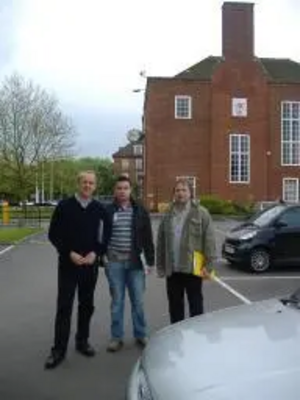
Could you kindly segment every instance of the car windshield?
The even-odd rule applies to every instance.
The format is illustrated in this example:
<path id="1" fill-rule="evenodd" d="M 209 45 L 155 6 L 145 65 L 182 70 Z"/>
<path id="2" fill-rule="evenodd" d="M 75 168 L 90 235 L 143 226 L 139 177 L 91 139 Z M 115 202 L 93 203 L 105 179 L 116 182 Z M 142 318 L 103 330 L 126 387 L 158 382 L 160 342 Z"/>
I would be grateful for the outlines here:
<path id="1" fill-rule="evenodd" d="M 278 205 L 267 210 L 257 216 L 252 217 L 254 218 L 249 221 L 256 226 L 262 227 L 266 226 L 275 218 L 285 209 L 285 205 Z"/>

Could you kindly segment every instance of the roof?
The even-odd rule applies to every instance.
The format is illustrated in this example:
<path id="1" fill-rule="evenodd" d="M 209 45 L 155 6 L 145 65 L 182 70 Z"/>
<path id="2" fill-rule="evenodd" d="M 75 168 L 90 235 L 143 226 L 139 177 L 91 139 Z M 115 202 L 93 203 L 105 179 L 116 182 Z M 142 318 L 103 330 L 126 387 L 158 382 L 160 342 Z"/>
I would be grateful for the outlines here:
<path id="1" fill-rule="evenodd" d="M 284 58 L 283 59 L 277 58 L 256 58 L 260 63 L 269 81 L 275 83 L 300 83 L 300 63 L 290 59 Z M 217 56 L 209 56 L 201 61 L 178 74 L 173 78 L 186 79 L 194 79 L 206 81 L 210 81 L 217 66 L 224 60 L 223 57 Z"/>
<path id="2" fill-rule="evenodd" d="M 210 56 L 197 63 L 175 76 L 175 78 L 192 79 L 196 79 L 208 81 L 211 80 L 214 71 L 218 64 L 222 63 L 223 57 Z"/>
<path id="3" fill-rule="evenodd" d="M 300 83 L 300 63 L 290 59 L 284 59 L 264 58 L 260 58 L 260 60 L 271 81 L 281 83 Z"/>
<path id="4" fill-rule="evenodd" d="M 114 158 L 124 158 L 137 157 L 134 153 L 134 146 L 136 145 L 143 144 L 144 140 L 144 136 L 143 135 L 140 139 L 133 143 L 129 143 L 125 146 L 118 148 L 120 149 L 111 156 Z"/>

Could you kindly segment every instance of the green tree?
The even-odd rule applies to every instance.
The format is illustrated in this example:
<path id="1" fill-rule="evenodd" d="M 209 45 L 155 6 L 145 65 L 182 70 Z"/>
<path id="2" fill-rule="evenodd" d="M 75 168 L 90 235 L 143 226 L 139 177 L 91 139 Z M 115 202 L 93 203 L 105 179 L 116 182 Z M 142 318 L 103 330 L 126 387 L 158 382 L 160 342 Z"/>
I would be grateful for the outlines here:
<path id="1" fill-rule="evenodd" d="M 0 89 L 0 159 L 5 172 L 2 177 L 11 190 L 13 195 L 21 200 L 25 199 L 31 194 L 35 178 L 41 163 L 56 157 L 66 156 L 72 151 L 74 144 L 74 129 L 71 122 L 61 111 L 57 99 L 39 86 L 17 74 L 13 74 L 12 76 L 5 78 Z"/>

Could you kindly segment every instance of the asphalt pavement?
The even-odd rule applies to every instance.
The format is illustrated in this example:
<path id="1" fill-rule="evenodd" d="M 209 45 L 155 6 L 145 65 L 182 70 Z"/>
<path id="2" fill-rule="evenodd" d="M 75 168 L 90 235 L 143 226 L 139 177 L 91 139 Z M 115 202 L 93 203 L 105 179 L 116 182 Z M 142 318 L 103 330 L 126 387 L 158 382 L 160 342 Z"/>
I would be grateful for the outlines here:
<path id="1" fill-rule="evenodd" d="M 43 235 L 39 235 L 0 256 L 0 291 L 1 295 L 0 308 L 1 331 L 0 350 L 0 400 L 13 400 L 123 400 L 126 382 L 132 368 L 141 351 L 132 343 L 130 310 L 127 304 L 126 315 L 126 346 L 119 354 L 108 354 L 105 349 L 109 335 L 109 297 L 105 277 L 101 269 L 96 295 L 96 311 L 93 319 L 91 340 L 97 350 L 97 357 L 87 360 L 74 352 L 74 320 L 67 361 L 54 371 L 44 371 L 43 364 L 52 344 L 56 293 L 56 254 Z M 237 305 L 243 302 L 237 295 L 241 294 L 247 300 L 254 301 L 287 294 L 300 286 L 300 270 L 281 270 L 259 277 L 231 268 L 220 258 L 216 266 L 219 277 L 224 285 L 207 281 L 204 286 L 205 308 L 207 312 Z M 169 324 L 164 281 L 149 275 L 147 282 L 146 309 L 151 333 Z M 232 221 L 217 221 L 215 225 L 218 238 L 219 250 L 226 231 L 236 223 Z M 153 222 L 156 232 L 157 222 Z"/>

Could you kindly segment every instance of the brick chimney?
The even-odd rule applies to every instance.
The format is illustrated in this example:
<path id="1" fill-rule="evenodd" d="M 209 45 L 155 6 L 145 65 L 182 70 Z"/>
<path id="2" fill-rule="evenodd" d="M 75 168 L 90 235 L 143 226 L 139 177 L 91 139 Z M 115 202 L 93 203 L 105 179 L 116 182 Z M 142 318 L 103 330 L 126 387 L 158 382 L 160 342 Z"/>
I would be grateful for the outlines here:
<path id="1" fill-rule="evenodd" d="M 252 59 L 254 55 L 254 3 L 230 2 L 224 2 L 222 9 L 222 53 L 224 58 L 228 60 Z"/>

